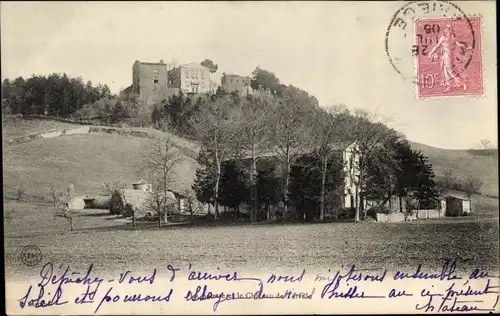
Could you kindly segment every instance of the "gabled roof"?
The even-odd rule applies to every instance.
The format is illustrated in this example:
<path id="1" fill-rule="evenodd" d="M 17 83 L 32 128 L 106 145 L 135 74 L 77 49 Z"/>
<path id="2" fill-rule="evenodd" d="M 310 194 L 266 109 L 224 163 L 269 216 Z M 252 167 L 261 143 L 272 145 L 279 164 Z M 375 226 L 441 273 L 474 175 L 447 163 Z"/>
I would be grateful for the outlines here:
<path id="1" fill-rule="evenodd" d="M 168 192 L 175 194 L 174 195 L 177 199 L 182 198 L 186 198 L 186 196 L 178 192 L 172 190 L 168 190 Z"/>
<path id="2" fill-rule="evenodd" d="M 122 189 L 119 193 L 121 198 L 125 204 L 129 204 L 138 208 L 144 208 L 147 203 L 148 199 L 152 196 L 150 192 L 140 190 L 128 189 Z M 167 199 L 171 202 L 176 200 L 175 194 L 171 191 L 167 191 Z"/>
<path id="3" fill-rule="evenodd" d="M 186 64 L 179 66 L 182 68 L 191 68 L 198 69 L 209 70 L 209 69 L 205 67 L 198 63 L 194 62 Z"/>
<path id="4" fill-rule="evenodd" d="M 442 197 L 444 198 L 451 197 L 463 200 L 469 200 L 465 193 L 464 193 L 460 191 L 450 190 L 449 191 L 443 194 Z"/>
<path id="5" fill-rule="evenodd" d="M 126 204 L 130 204 L 139 208 L 145 207 L 144 206 L 149 196 L 149 193 L 141 190 L 127 189 L 123 189 L 121 190 L 120 191 L 121 197 Z"/>

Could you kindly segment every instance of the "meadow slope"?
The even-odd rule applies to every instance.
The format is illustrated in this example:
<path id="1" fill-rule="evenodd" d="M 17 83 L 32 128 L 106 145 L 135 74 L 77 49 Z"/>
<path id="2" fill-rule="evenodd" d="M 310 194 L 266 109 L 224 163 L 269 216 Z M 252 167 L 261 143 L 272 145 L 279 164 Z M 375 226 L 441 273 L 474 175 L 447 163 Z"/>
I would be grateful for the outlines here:
<path id="1" fill-rule="evenodd" d="M 103 194 L 104 182 L 125 181 L 129 186 L 140 178 L 138 174 L 138 165 L 143 158 L 145 152 L 156 143 L 154 139 L 108 134 L 89 134 L 85 135 L 62 136 L 50 139 L 38 139 L 28 143 L 4 146 L 4 192 L 7 197 L 12 196 L 20 185 L 27 189 L 27 196 L 39 201 L 49 198 L 49 185 L 53 185 L 60 190 L 65 190 L 71 182 L 77 194 Z M 184 155 L 184 161 L 175 167 L 175 174 L 171 186 L 172 190 L 181 192 L 191 186 L 197 166 L 196 160 L 191 157 Z"/>
<path id="2" fill-rule="evenodd" d="M 490 150 L 490 155 L 481 155 L 483 151 L 479 150 L 473 151 L 477 154 L 473 154 L 465 150 L 452 150 L 437 148 L 415 142 L 411 142 L 411 146 L 416 149 L 420 150 L 427 156 L 434 169 L 437 178 L 442 177 L 445 171 L 449 168 L 453 173 L 453 177 L 462 178 L 469 176 L 475 176 L 480 178 L 484 183 L 480 193 L 494 197 L 499 197 L 498 178 L 498 150 Z"/>

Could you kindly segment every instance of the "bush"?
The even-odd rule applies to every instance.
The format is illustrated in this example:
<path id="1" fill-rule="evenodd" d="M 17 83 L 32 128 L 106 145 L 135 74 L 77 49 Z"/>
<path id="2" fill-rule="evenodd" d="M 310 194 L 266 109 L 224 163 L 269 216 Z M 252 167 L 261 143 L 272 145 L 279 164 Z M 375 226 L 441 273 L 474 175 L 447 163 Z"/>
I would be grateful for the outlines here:
<path id="1" fill-rule="evenodd" d="M 79 119 L 91 118 L 100 117 L 109 117 L 112 113 L 117 104 L 118 100 L 111 98 L 104 98 L 106 99 L 101 99 L 93 103 L 84 105 L 81 109 L 77 110 L 73 115 L 74 118 Z"/>
<path id="2" fill-rule="evenodd" d="M 26 194 L 26 189 L 24 187 L 20 186 L 19 188 L 18 186 L 16 193 L 16 197 L 18 201 L 22 201 L 24 198 Z"/>
<path id="3" fill-rule="evenodd" d="M 380 206 L 371 207 L 373 208 L 368 209 L 367 213 L 367 217 L 369 216 L 375 219 L 377 219 L 377 214 L 385 214 L 387 215 L 395 212 L 395 211 L 383 205 L 378 205 Z"/>
<path id="4" fill-rule="evenodd" d="M 337 219 L 343 219 L 354 218 L 355 216 L 355 209 L 354 207 L 351 207 L 347 208 L 340 208 L 338 211 L 338 215 Z"/>

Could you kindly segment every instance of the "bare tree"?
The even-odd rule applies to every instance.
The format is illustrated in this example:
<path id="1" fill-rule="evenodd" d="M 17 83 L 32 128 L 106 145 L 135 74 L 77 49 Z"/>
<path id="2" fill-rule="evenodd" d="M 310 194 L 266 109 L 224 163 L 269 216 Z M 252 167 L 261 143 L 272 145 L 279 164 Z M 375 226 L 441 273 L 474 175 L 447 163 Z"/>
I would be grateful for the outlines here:
<path id="1" fill-rule="evenodd" d="M 323 110 L 325 111 L 320 111 L 315 115 L 314 124 L 309 125 L 312 129 L 312 145 L 316 148 L 315 152 L 321 160 L 322 164 L 321 168 L 322 178 L 320 201 L 320 219 L 322 222 L 325 218 L 325 185 L 328 168 L 328 163 L 334 150 L 340 145 L 345 145 L 347 138 L 345 134 L 346 133 L 345 122 L 348 112 L 344 109 L 337 107 L 329 107 Z"/>
<path id="2" fill-rule="evenodd" d="M 74 229 L 74 215 L 69 207 L 69 203 L 64 203 L 63 207 L 62 212 L 63 217 L 69 222 L 70 226 L 70 231 L 73 231 Z"/>
<path id="3" fill-rule="evenodd" d="M 188 210 L 191 216 L 191 221 L 194 222 L 194 214 L 196 213 L 203 208 L 203 204 L 199 203 L 196 203 L 196 196 L 194 192 L 190 190 L 185 190 L 181 193 L 185 196 L 187 210 Z"/>
<path id="4" fill-rule="evenodd" d="M 355 199 L 355 221 L 360 221 L 360 209 L 365 207 L 360 198 L 360 190 L 364 185 L 365 169 L 366 161 L 371 158 L 371 154 L 375 148 L 382 145 L 388 137 L 394 136 L 394 131 L 388 128 L 385 124 L 388 121 L 379 117 L 374 113 L 374 114 L 361 110 L 356 110 L 354 114 L 354 124 L 351 131 L 353 137 L 357 144 L 355 154 L 359 156 L 358 165 L 358 176 L 354 178 L 356 186 Z"/>
<path id="5" fill-rule="evenodd" d="M 111 182 L 104 182 L 105 192 L 111 195 L 116 194 L 114 193 L 119 193 L 119 191 L 125 188 L 126 188 L 127 184 L 125 182 L 121 181 L 113 181 Z"/>
<path id="6" fill-rule="evenodd" d="M 237 131 L 237 122 L 232 115 L 235 115 L 232 109 L 233 101 L 227 97 L 207 101 L 207 102 L 201 106 L 201 110 L 190 120 L 197 137 L 212 155 L 212 163 L 215 169 L 216 179 L 214 186 L 215 219 L 218 219 L 220 216 L 218 204 L 219 196 L 219 186 L 221 175 L 221 166 L 222 162 L 233 157 L 237 150 L 234 142 Z"/>
<path id="7" fill-rule="evenodd" d="M 270 108 L 271 97 L 266 96 L 254 97 L 244 99 L 241 105 L 237 124 L 239 130 L 237 134 L 237 144 L 244 158 L 250 158 L 250 166 L 249 166 L 251 198 L 252 198 L 251 219 L 252 222 L 256 221 L 256 217 L 258 204 L 256 183 L 257 171 L 257 163 L 262 153 L 269 149 L 268 142 L 268 112 Z"/>
<path id="8" fill-rule="evenodd" d="M 479 192 L 483 184 L 483 182 L 480 178 L 472 176 L 468 176 L 460 182 L 463 190 L 467 195 L 468 198 L 470 199 L 472 195 Z"/>
<path id="9" fill-rule="evenodd" d="M 283 195 L 284 209 L 284 219 L 286 219 L 288 208 L 288 199 L 291 165 L 300 153 L 303 153 L 304 149 L 308 149 L 309 145 L 305 143 L 309 137 L 306 134 L 307 130 L 305 127 L 307 121 L 310 116 L 311 112 L 306 110 L 305 103 L 301 96 L 294 93 L 293 89 L 287 89 L 283 98 L 275 99 L 272 105 L 272 126 L 270 130 L 270 138 L 273 149 L 276 153 L 281 162 L 286 166 L 285 174 Z"/>
<path id="10" fill-rule="evenodd" d="M 480 141 L 483 148 L 484 149 L 486 150 L 491 149 L 491 143 L 490 141 L 486 139 L 483 139 Z"/>
<path id="11" fill-rule="evenodd" d="M 162 194 L 167 197 L 169 182 L 172 178 L 176 166 L 184 161 L 184 157 L 176 148 L 170 137 L 169 139 L 159 141 L 146 152 L 143 156 L 143 158 L 139 165 L 138 172 L 141 175 L 148 175 L 153 179 L 158 182 L 162 190 Z M 165 219 L 167 222 L 167 218 L 165 215 Z"/>
<path id="12" fill-rule="evenodd" d="M 52 184 L 49 185 L 50 194 L 52 198 L 53 202 L 53 206 L 55 207 L 59 198 L 62 194 L 63 193 L 60 193 L 58 194 L 57 188 Z"/>
<path id="13" fill-rule="evenodd" d="M 167 198 L 165 194 L 160 190 L 155 190 L 149 193 L 147 198 L 144 202 L 144 209 L 156 215 L 158 220 L 158 227 L 162 227 L 162 218 L 164 218 L 166 214 Z"/>

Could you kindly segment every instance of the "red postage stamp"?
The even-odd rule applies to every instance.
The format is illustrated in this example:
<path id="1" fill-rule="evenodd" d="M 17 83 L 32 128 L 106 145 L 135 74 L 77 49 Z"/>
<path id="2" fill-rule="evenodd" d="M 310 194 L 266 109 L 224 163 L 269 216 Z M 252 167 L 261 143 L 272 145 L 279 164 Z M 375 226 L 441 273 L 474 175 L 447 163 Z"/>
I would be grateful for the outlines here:
<path id="1" fill-rule="evenodd" d="M 413 48 L 413 54 L 416 58 L 417 98 L 456 96 L 479 96 L 483 94 L 483 84 L 481 52 L 481 22 L 479 17 L 455 19 L 447 18 L 441 18 L 419 19 L 415 21 L 415 44 Z"/>

